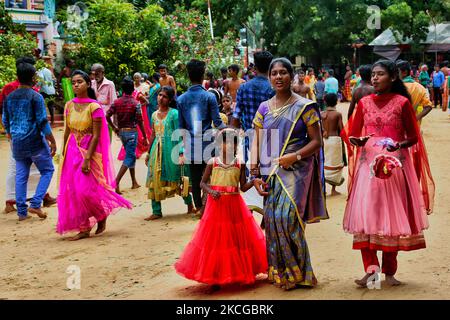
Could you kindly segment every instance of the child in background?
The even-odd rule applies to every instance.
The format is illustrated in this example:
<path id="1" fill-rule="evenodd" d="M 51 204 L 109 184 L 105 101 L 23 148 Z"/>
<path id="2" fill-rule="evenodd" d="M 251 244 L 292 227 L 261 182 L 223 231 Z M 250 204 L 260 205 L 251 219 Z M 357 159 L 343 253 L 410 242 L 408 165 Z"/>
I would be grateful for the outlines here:
<path id="1" fill-rule="evenodd" d="M 213 285 L 213 289 L 218 289 L 220 285 L 235 283 L 246 284 L 251 284 L 255 282 L 256 275 L 267 272 L 266 244 L 264 234 L 256 222 L 239 192 L 245 192 L 253 186 L 252 182 L 246 182 L 245 165 L 239 161 L 236 155 L 238 144 L 238 134 L 234 129 L 228 128 L 222 130 L 217 138 L 220 148 L 219 157 L 212 158 L 208 163 L 200 185 L 208 195 L 204 214 L 190 242 L 175 265 L 176 272 L 189 279 L 208 284 Z"/>
<path id="2" fill-rule="evenodd" d="M 227 124 L 230 126 L 232 124 L 233 108 L 233 103 L 231 95 L 225 95 L 222 99 L 222 109 L 221 113 L 225 114 L 227 118 Z"/>

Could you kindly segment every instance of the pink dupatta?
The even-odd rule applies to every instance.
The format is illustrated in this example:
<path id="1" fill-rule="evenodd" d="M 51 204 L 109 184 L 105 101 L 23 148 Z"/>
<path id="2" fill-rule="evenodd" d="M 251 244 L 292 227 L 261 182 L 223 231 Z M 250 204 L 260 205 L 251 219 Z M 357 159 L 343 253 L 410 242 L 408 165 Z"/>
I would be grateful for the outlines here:
<path id="1" fill-rule="evenodd" d="M 103 171 L 104 176 L 106 180 L 107 184 L 114 188 L 116 187 L 115 172 L 112 155 L 110 147 L 110 142 L 108 126 L 106 119 L 105 114 L 102 108 L 101 109 L 102 127 L 100 133 L 100 137 L 97 148 L 100 152 L 102 157 Z M 72 101 L 77 104 L 96 103 L 101 107 L 98 101 L 90 98 L 81 98 L 75 97 Z"/>

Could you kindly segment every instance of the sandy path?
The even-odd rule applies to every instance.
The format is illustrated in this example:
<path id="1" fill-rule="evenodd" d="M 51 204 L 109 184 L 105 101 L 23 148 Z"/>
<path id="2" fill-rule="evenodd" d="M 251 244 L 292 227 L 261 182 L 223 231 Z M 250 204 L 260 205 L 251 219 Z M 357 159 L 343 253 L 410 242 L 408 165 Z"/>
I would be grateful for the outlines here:
<path id="1" fill-rule="evenodd" d="M 342 218 L 345 205 L 346 185 L 338 188 L 344 195 L 327 199 L 331 219 L 308 227 L 307 234 L 313 265 L 319 284 L 315 289 L 285 292 L 263 281 L 251 287 L 229 287 L 213 294 L 208 294 L 208 287 L 185 279 L 176 274 L 172 266 L 190 238 L 197 222 L 195 218 L 185 215 L 185 208 L 180 197 L 163 203 L 164 219 L 146 223 L 143 219 L 151 210 L 143 188 L 131 191 L 129 177 L 123 182 L 124 195 L 136 205 L 132 211 L 122 211 L 108 220 L 107 232 L 100 236 L 77 242 L 70 242 L 55 233 L 57 214 L 56 206 L 49 209 L 49 218 L 42 222 L 37 217 L 19 225 L 16 214 L 0 215 L 0 299 L 446 299 L 450 298 L 450 226 L 449 197 L 445 196 L 450 176 L 450 163 L 447 157 L 450 153 L 449 118 L 439 110 L 434 110 L 423 123 L 423 130 L 437 187 L 435 211 L 430 218 L 430 229 L 426 234 L 428 249 L 399 254 L 398 278 L 406 283 L 402 287 L 386 288 L 383 283 L 381 290 L 357 289 L 352 280 L 363 274 L 360 253 L 351 249 L 352 237 L 342 232 Z M 0 166 L 4 168 L 0 173 L 0 193 L 3 202 L 5 188 L 4 184 L 9 150 L 7 141 L 0 140 Z M 81 290 L 69 290 L 65 284 L 70 275 L 65 270 L 72 265 L 79 266 L 81 271 Z M 138 162 L 137 170 L 140 183 L 144 184 L 146 169 L 142 160 Z M 56 178 L 51 185 L 51 194 L 56 195 Z M 112 143 L 116 154 L 120 143 L 117 139 Z M 62 136 L 61 130 L 55 130 L 58 137 Z M 340 105 L 342 111 L 348 106 Z M 117 169 L 121 163 L 116 162 Z"/>

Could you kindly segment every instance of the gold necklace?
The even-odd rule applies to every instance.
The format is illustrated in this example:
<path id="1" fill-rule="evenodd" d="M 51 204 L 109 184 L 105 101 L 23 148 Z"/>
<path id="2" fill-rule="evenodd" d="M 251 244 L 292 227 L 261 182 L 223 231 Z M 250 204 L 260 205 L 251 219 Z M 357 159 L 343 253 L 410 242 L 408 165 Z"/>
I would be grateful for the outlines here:
<path id="1" fill-rule="evenodd" d="M 281 107 L 278 107 L 277 102 L 276 96 L 274 97 L 275 107 L 276 111 L 278 109 L 280 109 L 284 107 L 289 104 L 289 103 L 293 96 L 292 92 L 290 96 Z"/>
<path id="2" fill-rule="evenodd" d="M 277 106 L 276 100 L 276 96 L 275 96 L 271 99 L 274 99 L 275 103 L 275 108 L 271 107 L 270 108 L 270 103 L 269 106 L 269 107 L 274 116 L 278 116 L 281 111 L 289 104 L 293 96 L 292 92 L 291 95 L 284 104 L 280 107 Z"/>

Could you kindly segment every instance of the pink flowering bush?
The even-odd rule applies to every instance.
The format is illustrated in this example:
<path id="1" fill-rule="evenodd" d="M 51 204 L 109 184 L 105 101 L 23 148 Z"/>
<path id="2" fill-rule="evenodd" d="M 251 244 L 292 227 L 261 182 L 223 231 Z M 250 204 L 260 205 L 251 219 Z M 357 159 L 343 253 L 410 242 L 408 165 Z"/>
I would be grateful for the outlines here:
<path id="1" fill-rule="evenodd" d="M 186 63 L 191 59 L 198 59 L 206 62 L 208 71 L 213 72 L 217 78 L 220 74 L 220 68 L 228 66 L 233 63 L 238 63 L 243 64 L 239 57 L 234 57 L 234 52 L 236 32 L 231 30 L 221 38 L 217 37 L 213 40 L 211 38 L 209 22 L 208 16 L 201 12 L 195 9 L 187 10 L 179 6 L 172 15 L 166 16 L 164 20 L 167 25 L 167 31 L 170 35 L 170 40 L 172 47 L 173 56 L 168 59 L 167 64 L 169 65 L 170 71 L 175 77 L 179 88 L 183 92 L 189 85 L 189 81 L 185 67 Z"/>

